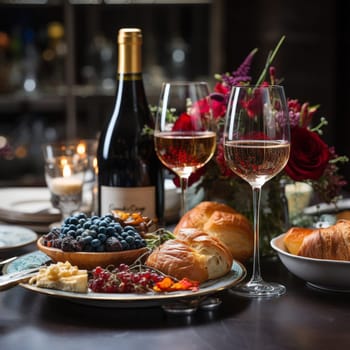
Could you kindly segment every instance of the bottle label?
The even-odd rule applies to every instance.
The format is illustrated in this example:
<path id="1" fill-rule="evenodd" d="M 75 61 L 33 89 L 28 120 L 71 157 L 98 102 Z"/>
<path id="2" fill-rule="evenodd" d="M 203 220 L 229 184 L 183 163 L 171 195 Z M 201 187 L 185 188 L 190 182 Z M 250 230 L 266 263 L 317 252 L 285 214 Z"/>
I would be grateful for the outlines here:
<path id="1" fill-rule="evenodd" d="M 110 213 L 112 209 L 122 210 L 128 212 L 140 212 L 144 216 L 146 216 L 152 219 L 156 219 L 155 191 L 155 186 L 139 187 L 117 187 L 101 186 L 101 206 L 100 210 L 101 216 Z"/>

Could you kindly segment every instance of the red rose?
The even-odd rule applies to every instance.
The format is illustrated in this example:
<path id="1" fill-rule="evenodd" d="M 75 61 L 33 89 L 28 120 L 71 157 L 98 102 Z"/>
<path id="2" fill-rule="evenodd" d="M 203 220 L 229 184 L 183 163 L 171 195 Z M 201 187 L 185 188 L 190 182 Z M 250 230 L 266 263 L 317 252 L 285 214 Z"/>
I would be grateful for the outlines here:
<path id="1" fill-rule="evenodd" d="M 205 171 L 205 167 L 202 167 L 198 169 L 193 173 L 191 174 L 188 180 L 188 187 L 195 183 L 204 175 Z M 173 184 L 174 183 L 176 187 L 180 187 L 180 180 L 179 176 L 175 174 L 175 176 L 173 180 Z"/>
<path id="2" fill-rule="evenodd" d="M 209 112 L 209 107 L 210 107 L 207 99 L 205 98 L 199 100 L 194 103 L 191 109 L 191 114 L 196 115 L 200 114 L 198 115 L 208 114 Z"/>
<path id="3" fill-rule="evenodd" d="M 176 131 L 191 131 L 196 130 L 196 118 L 193 116 L 191 116 L 186 113 L 182 113 L 176 121 L 173 127 L 173 130 Z"/>
<path id="4" fill-rule="evenodd" d="M 226 85 L 220 82 L 215 85 L 214 90 L 215 92 L 220 93 L 224 95 L 229 94 L 230 92 L 230 88 Z"/>
<path id="5" fill-rule="evenodd" d="M 220 170 L 222 175 L 228 177 L 233 177 L 237 175 L 227 166 L 227 164 L 224 154 L 224 147 L 222 142 L 220 142 L 217 146 L 217 150 L 216 161 Z"/>
<path id="6" fill-rule="evenodd" d="M 199 121 L 200 117 L 199 113 L 205 113 L 209 107 L 204 99 L 199 104 L 199 101 L 195 108 L 190 115 L 186 113 L 182 113 L 176 121 L 173 127 L 173 131 L 190 131 L 197 130 L 201 124 Z M 188 186 L 190 186 L 194 183 L 198 181 L 205 172 L 205 168 L 202 167 L 190 175 L 188 182 Z M 174 184 L 178 187 L 180 187 L 180 181 L 179 176 L 175 174 L 176 175 L 173 180 Z M 183 156 L 187 158 L 187 153 L 183 154 L 177 150 L 172 150 L 172 152 L 178 152 L 178 156 L 179 158 Z"/>
<path id="7" fill-rule="evenodd" d="M 261 115 L 263 110 L 263 106 L 262 106 L 260 97 L 261 95 L 261 90 L 259 89 L 255 89 L 252 97 L 247 99 L 246 102 L 244 99 L 241 103 L 243 108 L 246 109 L 248 116 L 252 118 L 256 116 L 257 115 Z"/>
<path id="8" fill-rule="evenodd" d="M 213 118 L 216 119 L 225 115 L 226 111 L 226 102 L 224 98 L 224 96 L 220 96 L 220 100 L 215 97 L 211 97 L 210 100 L 212 110 Z M 208 101 L 208 99 L 202 99 L 194 103 L 194 104 L 191 110 L 191 115 L 197 115 L 204 116 L 208 114 L 209 114 L 210 108 Z"/>
<path id="9" fill-rule="evenodd" d="M 301 181 L 309 179 L 316 180 L 320 178 L 328 164 L 330 156 L 328 147 L 315 131 L 314 132 L 297 126 L 291 129 L 291 146 L 290 157 L 285 169 L 287 175 L 296 181 Z"/>

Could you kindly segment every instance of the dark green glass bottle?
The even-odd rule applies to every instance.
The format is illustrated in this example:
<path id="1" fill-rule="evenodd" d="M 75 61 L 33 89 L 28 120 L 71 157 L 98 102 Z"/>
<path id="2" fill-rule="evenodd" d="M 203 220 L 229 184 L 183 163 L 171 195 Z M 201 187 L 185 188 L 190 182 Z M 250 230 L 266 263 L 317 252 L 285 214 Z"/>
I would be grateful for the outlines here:
<path id="1" fill-rule="evenodd" d="M 141 59 L 142 34 L 140 29 L 132 28 L 119 29 L 118 38 L 118 71 L 116 99 L 114 110 L 101 134 L 97 153 L 98 167 L 99 211 L 101 216 L 108 213 L 115 209 L 131 212 L 140 212 L 144 215 L 154 220 L 161 220 L 163 216 L 164 197 L 162 167 L 155 153 L 153 135 L 144 130 L 154 129 L 154 122 L 146 98 L 142 76 Z"/>

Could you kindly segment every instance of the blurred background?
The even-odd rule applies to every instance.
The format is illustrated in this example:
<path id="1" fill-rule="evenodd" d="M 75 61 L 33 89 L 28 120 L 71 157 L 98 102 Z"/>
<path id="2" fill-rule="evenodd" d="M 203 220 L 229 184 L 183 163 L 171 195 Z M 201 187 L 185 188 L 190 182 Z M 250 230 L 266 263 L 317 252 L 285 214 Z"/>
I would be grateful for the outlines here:
<path id="1" fill-rule="evenodd" d="M 321 6 L 317 0 L 252 0 L 245 2 L 226 0 L 138 0 L 0 0 L 0 186 L 43 185 L 43 161 L 40 147 L 42 143 L 56 140 L 78 138 L 95 138 L 113 109 L 116 71 L 116 36 L 120 27 L 141 27 L 144 36 L 143 61 L 145 86 L 150 104 L 157 104 L 161 81 L 180 79 L 203 79 L 208 81 L 213 89 L 215 83 L 214 74 L 234 71 L 253 48 L 260 48 L 254 59 L 252 74 L 255 81 L 262 69 L 269 51 L 273 49 L 282 35 L 287 37 L 274 62 L 279 77 L 283 77 L 287 96 L 321 106 L 314 123 L 325 116 L 330 124 L 324 129 L 324 140 L 335 147 L 338 154 L 350 156 L 349 136 L 350 124 L 349 48 L 350 44 L 349 2 L 337 0 L 323 0 Z M 342 173 L 350 181 L 350 164 L 342 167 Z"/>

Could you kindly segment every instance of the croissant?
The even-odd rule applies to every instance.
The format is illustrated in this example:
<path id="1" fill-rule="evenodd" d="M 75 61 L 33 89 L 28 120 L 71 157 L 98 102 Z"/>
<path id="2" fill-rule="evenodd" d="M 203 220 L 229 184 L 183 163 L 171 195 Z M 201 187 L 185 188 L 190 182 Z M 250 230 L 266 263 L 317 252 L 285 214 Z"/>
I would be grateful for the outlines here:
<path id="1" fill-rule="evenodd" d="M 350 261 L 350 221 L 346 220 L 339 220 L 336 224 L 329 227 L 315 230 L 309 235 L 305 237 L 298 252 L 299 256 L 322 259 L 341 260 Z"/>
<path id="2" fill-rule="evenodd" d="M 288 231 L 284 237 L 283 241 L 288 251 L 292 254 L 297 255 L 305 237 L 309 235 L 313 232 L 314 232 L 314 229 L 310 228 L 297 227 L 293 227 L 288 230 Z"/>
<path id="3" fill-rule="evenodd" d="M 202 231 L 192 229 L 179 232 L 179 236 L 175 239 L 168 240 L 154 250 L 148 257 L 146 261 L 146 265 L 157 269 L 166 274 L 179 279 L 186 277 L 190 279 L 202 282 L 220 277 L 229 272 L 231 268 L 233 260 L 231 253 L 221 242 Z"/>

